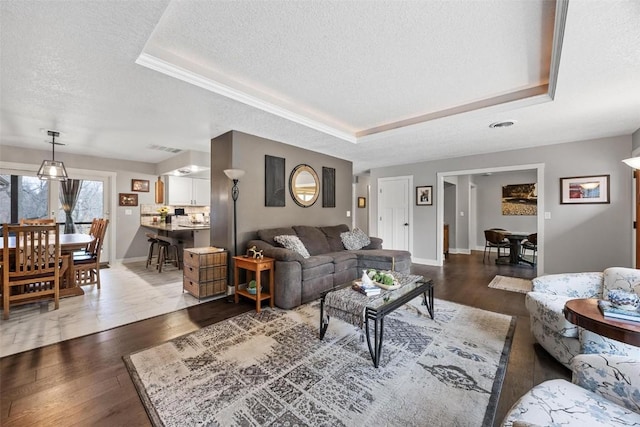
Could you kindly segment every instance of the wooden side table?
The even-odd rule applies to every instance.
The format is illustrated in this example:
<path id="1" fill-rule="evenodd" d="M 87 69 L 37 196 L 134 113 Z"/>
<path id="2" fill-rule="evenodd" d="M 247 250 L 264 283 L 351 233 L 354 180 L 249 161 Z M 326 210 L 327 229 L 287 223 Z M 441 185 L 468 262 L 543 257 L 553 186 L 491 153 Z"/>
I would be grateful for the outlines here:
<path id="1" fill-rule="evenodd" d="M 256 302 L 256 312 L 260 313 L 262 300 L 269 300 L 271 309 L 274 307 L 274 259 L 265 257 L 261 259 L 257 259 L 241 256 L 234 256 L 234 275 L 235 297 L 235 303 L 239 303 L 239 294 Z M 242 269 L 253 272 L 255 276 L 256 286 L 256 294 L 251 294 L 245 289 L 239 289 L 239 270 Z M 261 272 L 269 271 L 269 285 L 268 292 L 261 292 Z M 249 275 L 247 273 L 247 280 Z"/>
<path id="2" fill-rule="evenodd" d="M 603 336 L 628 344 L 636 346 L 640 346 L 640 322 L 633 322 L 617 321 L 603 316 L 597 305 L 598 299 L 594 298 L 590 299 L 575 299 L 567 301 L 563 310 L 564 316 L 569 322 Z"/>

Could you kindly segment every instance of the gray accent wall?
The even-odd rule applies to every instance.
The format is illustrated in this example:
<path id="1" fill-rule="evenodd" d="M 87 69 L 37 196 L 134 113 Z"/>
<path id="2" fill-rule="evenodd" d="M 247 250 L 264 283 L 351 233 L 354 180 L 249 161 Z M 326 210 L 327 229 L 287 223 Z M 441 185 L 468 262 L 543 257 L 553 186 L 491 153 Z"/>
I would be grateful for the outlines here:
<path id="1" fill-rule="evenodd" d="M 351 226 L 352 218 L 346 216 L 346 211 L 352 211 L 352 162 L 303 149 L 264 138 L 235 131 L 231 131 L 211 140 L 211 177 L 212 199 L 211 214 L 215 229 L 212 233 L 212 245 L 232 248 L 232 221 L 225 221 L 224 218 L 232 218 L 231 181 L 224 175 L 223 170 L 231 168 L 244 170 L 246 174 L 239 182 L 239 195 L 237 207 L 238 253 L 243 254 L 248 241 L 256 237 L 256 231 L 260 229 L 298 225 L 309 225 L 316 226 L 344 224 Z M 300 207 L 294 202 L 289 193 L 289 175 L 294 167 L 300 164 L 308 164 L 315 170 L 322 183 L 322 166 L 336 169 L 335 198 L 336 208 L 322 208 L 322 193 L 315 204 L 307 208 Z M 265 167 L 265 154 L 285 158 L 285 174 L 286 188 L 285 207 L 265 207 L 264 181 Z"/>
<path id="2" fill-rule="evenodd" d="M 369 232 L 369 222 L 370 200 L 369 193 L 370 177 L 367 175 L 361 175 L 357 177 L 357 181 L 355 184 L 355 193 L 354 198 L 355 202 L 354 213 L 354 220 L 355 226 L 359 228 L 368 234 Z M 357 201 L 358 197 L 366 197 L 366 208 L 357 208 Z"/>
<path id="3" fill-rule="evenodd" d="M 632 135 L 632 151 L 635 153 L 640 152 L 640 129 L 637 129 Z"/>
<path id="4" fill-rule="evenodd" d="M 519 165 L 544 164 L 544 197 L 545 209 L 552 217 L 544 222 L 544 273 L 591 271 L 600 271 L 609 266 L 632 266 L 631 190 L 632 180 L 629 168 L 620 161 L 632 154 L 632 135 L 627 135 L 524 149 L 382 168 L 371 169 L 371 212 L 370 233 L 375 236 L 377 229 L 376 215 L 377 197 L 377 182 L 378 178 L 413 175 L 415 185 L 432 185 L 437 193 L 437 174 L 445 172 L 507 167 Z M 560 205 L 560 177 L 610 174 L 610 204 Z M 436 204 L 432 207 L 413 206 L 414 218 L 412 241 L 414 259 L 436 260 L 437 256 L 436 225 Z M 456 239 L 461 232 L 457 229 Z M 438 200 L 436 193 L 434 200 Z"/>

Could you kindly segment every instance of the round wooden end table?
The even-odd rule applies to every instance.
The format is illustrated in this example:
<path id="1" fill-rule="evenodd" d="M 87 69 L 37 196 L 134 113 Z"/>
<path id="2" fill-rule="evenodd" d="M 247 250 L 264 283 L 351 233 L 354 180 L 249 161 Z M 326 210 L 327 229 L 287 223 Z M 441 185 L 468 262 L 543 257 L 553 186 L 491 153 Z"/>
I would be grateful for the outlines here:
<path id="1" fill-rule="evenodd" d="M 598 308 L 598 299 L 592 298 L 590 299 L 575 299 L 567 301 L 563 310 L 565 318 L 570 322 L 602 336 L 635 346 L 640 346 L 640 322 L 610 320 L 609 318 L 605 318 Z"/>

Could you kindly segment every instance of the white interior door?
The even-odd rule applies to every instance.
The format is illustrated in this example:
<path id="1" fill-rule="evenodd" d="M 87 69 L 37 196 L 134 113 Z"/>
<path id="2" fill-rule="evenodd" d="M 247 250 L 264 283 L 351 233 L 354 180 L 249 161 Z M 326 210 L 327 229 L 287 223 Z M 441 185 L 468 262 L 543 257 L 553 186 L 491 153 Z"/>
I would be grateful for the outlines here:
<path id="1" fill-rule="evenodd" d="M 384 249 L 410 250 L 410 224 L 409 220 L 410 212 L 410 177 L 396 177 L 394 178 L 381 178 L 378 182 L 378 231 L 379 237 L 383 239 L 383 245 Z"/>

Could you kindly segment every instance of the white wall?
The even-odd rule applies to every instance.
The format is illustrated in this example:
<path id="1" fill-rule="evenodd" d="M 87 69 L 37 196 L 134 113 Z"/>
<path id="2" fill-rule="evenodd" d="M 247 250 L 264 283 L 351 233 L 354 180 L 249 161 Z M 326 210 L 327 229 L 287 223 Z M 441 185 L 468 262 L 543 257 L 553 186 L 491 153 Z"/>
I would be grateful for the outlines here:
<path id="1" fill-rule="evenodd" d="M 377 206 L 377 179 L 384 177 L 413 175 L 414 181 L 424 185 L 433 185 L 436 192 L 437 173 L 544 163 L 544 196 L 545 210 L 550 212 L 551 218 L 545 221 L 544 239 L 544 264 L 546 273 L 561 272 L 598 271 L 610 266 L 632 266 L 631 247 L 631 190 L 632 178 L 628 167 L 620 161 L 632 154 L 632 135 L 627 135 L 525 149 L 375 169 L 371 170 L 371 206 Z M 610 174 L 610 204 L 588 205 L 560 205 L 560 177 Z M 436 205 L 431 208 L 413 207 L 414 258 L 432 260 L 437 259 L 436 220 Z M 377 231 L 377 224 L 372 222 L 370 226 L 373 236 Z"/>

